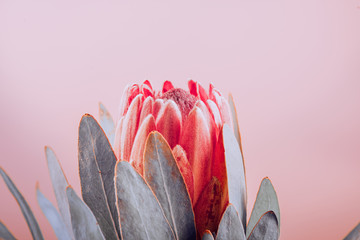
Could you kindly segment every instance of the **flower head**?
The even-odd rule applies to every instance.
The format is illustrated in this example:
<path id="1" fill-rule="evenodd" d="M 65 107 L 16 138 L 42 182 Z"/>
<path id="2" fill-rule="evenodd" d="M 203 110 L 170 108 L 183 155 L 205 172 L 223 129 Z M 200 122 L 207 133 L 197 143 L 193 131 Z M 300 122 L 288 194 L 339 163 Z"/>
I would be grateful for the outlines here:
<path id="1" fill-rule="evenodd" d="M 161 133 L 167 141 L 169 145 L 173 150 L 173 154 L 182 173 L 190 195 L 194 204 L 196 203 L 203 189 L 209 182 L 212 176 L 212 161 L 219 132 L 224 123 L 231 124 L 228 102 L 216 88 L 210 84 L 208 92 L 197 82 L 190 80 L 188 83 L 189 90 L 185 90 L 180 88 L 175 88 L 169 80 L 164 82 L 161 91 L 154 91 L 149 81 L 145 80 L 141 85 L 135 84 L 126 87 L 123 94 L 120 106 L 120 114 L 116 130 L 114 147 L 117 158 L 122 160 L 129 161 L 140 174 L 143 174 L 143 156 L 146 139 L 150 132 L 155 130 Z"/>

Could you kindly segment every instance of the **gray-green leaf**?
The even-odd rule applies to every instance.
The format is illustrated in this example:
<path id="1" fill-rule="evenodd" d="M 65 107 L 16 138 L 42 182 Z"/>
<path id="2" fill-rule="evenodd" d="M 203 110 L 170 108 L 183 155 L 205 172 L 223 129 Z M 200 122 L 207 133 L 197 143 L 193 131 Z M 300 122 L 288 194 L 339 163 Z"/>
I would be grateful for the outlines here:
<path id="1" fill-rule="evenodd" d="M 15 238 L 3 223 L 0 220 L 0 239 L 9 240 L 16 240 Z"/>
<path id="2" fill-rule="evenodd" d="M 202 237 L 202 240 L 214 240 L 214 238 L 212 234 L 209 230 L 206 230 Z"/>
<path id="3" fill-rule="evenodd" d="M 227 175 L 229 196 L 229 202 L 234 205 L 235 209 L 238 211 L 244 230 L 246 229 L 246 215 L 247 195 L 245 174 L 245 170 L 244 166 L 241 152 L 237 141 L 231 128 L 226 124 L 224 124 L 223 129 L 223 136 L 225 155 L 225 159 Z"/>
<path id="4" fill-rule="evenodd" d="M 159 132 L 151 132 L 147 139 L 144 155 L 144 176 L 160 203 L 167 219 L 169 222 L 178 240 L 187 239 L 195 239 L 196 237 L 195 221 L 190 198 L 183 178 L 172 153 L 170 146 Z"/>
<path id="5" fill-rule="evenodd" d="M 262 180 L 256 199 L 250 218 L 247 228 L 246 232 L 247 236 L 248 237 L 250 233 L 261 217 L 264 214 L 269 211 L 273 211 L 277 219 L 277 224 L 280 231 L 280 211 L 279 207 L 278 200 L 275 190 L 270 180 L 267 177 Z"/>
<path id="6" fill-rule="evenodd" d="M 221 219 L 216 237 L 216 240 L 226 240 L 231 239 L 244 240 L 246 239 L 242 223 L 241 222 L 238 214 L 236 210 L 232 204 L 229 204 L 226 209 Z"/>
<path id="7" fill-rule="evenodd" d="M 279 231 L 277 218 L 274 212 L 270 211 L 265 213 L 264 214 L 257 223 L 249 235 L 248 240 L 277 240 L 279 237 Z"/>
<path id="8" fill-rule="evenodd" d="M 54 152 L 50 147 L 46 146 L 45 151 L 47 162 L 49 172 L 52 183 L 53 188 L 57 202 L 58 208 L 62 218 L 72 239 L 74 238 L 72 230 L 71 219 L 70 211 L 66 193 L 66 189 L 69 184 L 64 173 L 60 164 Z"/>
<path id="9" fill-rule="evenodd" d="M 101 240 L 105 239 L 102 233 L 98 223 L 95 217 L 88 206 L 80 199 L 72 188 L 68 187 L 66 190 L 67 196 L 69 203 L 72 223 L 73 231 L 74 235 L 76 239 L 84 239 Z"/>
<path id="10" fill-rule="evenodd" d="M 110 145 L 109 142 L 100 126 L 91 115 L 86 114 L 82 117 L 79 128 L 79 170 L 81 182 L 82 194 L 83 199 L 92 211 L 97 220 L 106 239 L 117 239 L 120 235 L 118 219 L 115 201 L 114 170 L 116 162 L 116 158 Z"/>
<path id="11" fill-rule="evenodd" d="M 17 201 L 26 220 L 29 228 L 31 232 L 33 239 L 38 240 L 42 240 L 43 238 L 40 228 L 33 214 L 33 213 L 28 204 L 24 198 L 10 178 L 1 167 L 0 169 L 0 174 L 4 180 L 8 188 Z"/>
<path id="12" fill-rule="evenodd" d="M 125 240 L 132 239 L 153 239 L 164 240 L 175 239 L 174 234 L 168 222 L 167 221 L 159 203 L 150 188 L 145 181 L 134 169 L 128 162 L 122 161 L 118 161 L 116 169 L 116 173 L 117 203 L 120 218 L 122 238 Z"/>
<path id="13" fill-rule="evenodd" d="M 44 214 L 48 220 L 54 231 L 56 236 L 59 240 L 68 240 L 72 239 L 64 223 L 62 218 L 56 209 L 53 205 L 41 192 L 37 186 L 37 197 L 38 203 Z"/>
<path id="14" fill-rule="evenodd" d="M 359 240 L 360 238 L 360 223 L 343 239 L 346 240 Z"/>

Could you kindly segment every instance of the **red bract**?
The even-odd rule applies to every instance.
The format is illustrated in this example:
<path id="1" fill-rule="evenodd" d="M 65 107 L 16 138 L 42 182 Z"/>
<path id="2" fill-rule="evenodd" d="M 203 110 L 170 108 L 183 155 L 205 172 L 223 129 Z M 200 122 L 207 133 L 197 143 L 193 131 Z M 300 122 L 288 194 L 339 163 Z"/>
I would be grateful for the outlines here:
<path id="1" fill-rule="evenodd" d="M 114 149 L 118 159 L 130 162 L 135 169 L 143 176 L 143 157 L 146 140 L 150 132 L 155 130 L 161 133 L 167 141 L 169 145 L 173 150 L 173 153 L 188 189 L 194 207 L 197 202 L 201 193 L 209 183 L 214 174 L 213 163 L 214 162 L 213 158 L 218 155 L 214 150 L 222 148 L 216 147 L 216 145 L 220 131 L 224 123 L 231 125 L 231 117 L 228 102 L 216 88 L 210 84 L 208 92 L 197 82 L 190 80 L 188 83 L 189 90 L 175 88 L 170 81 L 165 81 L 161 91 L 154 91 L 149 81 L 146 81 L 140 85 L 134 84 L 125 88 L 122 98 L 120 108 L 120 114 L 116 129 Z"/>

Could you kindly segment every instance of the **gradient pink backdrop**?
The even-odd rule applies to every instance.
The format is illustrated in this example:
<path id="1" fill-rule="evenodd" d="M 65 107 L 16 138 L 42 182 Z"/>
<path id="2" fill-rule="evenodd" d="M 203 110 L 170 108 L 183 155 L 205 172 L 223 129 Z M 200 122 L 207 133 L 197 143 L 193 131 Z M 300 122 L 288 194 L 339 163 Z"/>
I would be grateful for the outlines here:
<path id="1" fill-rule="evenodd" d="M 79 193 L 77 157 L 77 128 L 83 112 L 97 116 L 98 101 L 102 101 L 115 117 L 123 88 L 127 83 L 149 79 L 158 89 L 164 80 L 172 80 L 176 86 L 185 87 L 189 77 L 206 85 L 211 81 L 224 93 L 233 92 L 240 121 L 247 172 L 249 212 L 253 205 L 260 181 L 265 175 L 270 177 L 278 193 L 282 216 L 281 239 L 341 239 L 360 219 L 360 4 L 360 0 L 305 0 L 299 1 L 277 0 L 248 0 L 228 2 L 208 1 L 131 1 L 27 1 L 1 0 L 0 5 L 0 164 L 14 180 L 34 210 L 46 239 L 56 238 L 37 204 L 35 196 L 35 183 L 39 180 L 41 190 L 55 203 L 43 150 L 44 145 L 52 146 L 60 159 L 70 182 Z M 31 236 L 18 207 L 1 179 L 0 184 L 0 217 L 20 240 Z"/>

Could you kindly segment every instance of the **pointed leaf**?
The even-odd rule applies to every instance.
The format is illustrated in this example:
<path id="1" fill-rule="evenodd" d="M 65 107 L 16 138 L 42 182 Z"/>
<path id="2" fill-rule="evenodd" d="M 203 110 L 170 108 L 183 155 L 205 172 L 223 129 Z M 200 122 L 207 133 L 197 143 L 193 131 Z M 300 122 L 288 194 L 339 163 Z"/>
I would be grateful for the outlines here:
<path id="1" fill-rule="evenodd" d="M 72 188 L 68 187 L 66 190 L 67 196 L 69 202 L 72 224 L 75 239 L 89 239 L 100 240 L 105 239 L 102 233 L 98 223 L 95 217 L 88 206 L 80 199 Z"/>
<path id="2" fill-rule="evenodd" d="M 241 153 L 238 143 L 230 127 L 225 123 L 222 130 L 223 132 L 223 139 L 225 155 L 225 159 L 227 179 L 229 198 L 229 202 L 233 204 L 235 208 L 238 212 L 242 223 L 246 230 L 246 216 L 247 194 L 246 190 L 245 169 Z"/>
<path id="3" fill-rule="evenodd" d="M 152 132 L 148 137 L 146 144 L 144 156 L 144 176 L 160 203 L 167 219 L 171 226 L 175 234 L 176 238 L 180 240 L 185 239 L 196 239 L 196 232 L 194 218 L 190 197 L 184 181 L 173 155 L 170 147 L 162 135 L 158 132 Z"/>
<path id="4" fill-rule="evenodd" d="M 246 240 L 246 239 L 242 223 L 241 222 L 238 214 L 235 208 L 232 204 L 229 204 L 226 209 L 221 219 L 216 237 L 216 240 L 225 240 L 229 239 Z"/>
<path id="5" fill-rule="evenodd" d="M 115 133 L 115 125 L 113 119 L 111 115 L 102 103 L 100 101 L 99 106 L 99 116 L 100 124 L 106 135 L 111 145 L 112 147 L 114 143 Z"/>
<path id="6" fill-rule="evenodd" d="M 279 237 L 279 231 L 277 218 L 274 212 L 273 211 L 269 211 L 262 215 L 261 217 L 251 232 L 248 238 L 248 240 L 256 240 L 260 239 L 271 240 L 277 240 Z"/>
<path id="7" fill-rule="evenodd" d="M 0 220 L 0 239 L 9 240 L 16 240 L 16 239 L 7 228 Z"/>
<path id="8" fill-rule="evenodd" d="M 97 220 L 106 239 L 117 239 L 120 234 L 119 229 L 118 218 L 115 203 L 114 170 L 116 162 L 116 158 L 107 138 L 99 125 L 91 115 L 86 114 L 82 117 L 79 128 L 79 170 L 81 182 L 82 194 L 83 199 L 92 211 Z"/>
<path id="9" fill-rule="evenodd" d="M 214 240 L 214 238 L 212 234 L 209 230 L 206 230 L 202 237 L 202 240 Z"/>
<path id="10" fill-rule="evenodd" d="M 8 175 L 5 172 L 1 167 L 0 170 L 0 174 L 4 180 L 11 193 L 14 197 L 19 205 L 22 213 L 23 214 L 28 225 L 32 235 L 34 239 L 38 240 L 39 239 L 44 239 L 40 230 L 40 229 L 39 225 L 35 218 L 33 213 L 31 210 L 29 205 L 24 198 Z"/>
<path id="11" fill-rule="evenodd" d="M 280 230 L 280 211 L 279 207 L 278 200 L 275 190 L 270 180 L 267 177 L 262 180 L 256 199 L 250 218 L 247 228 L 246 232 L 247 236 L 248 237 L 250 233 L 253 229 L 255 225 L 263 214 L 269 211 L 273 211 L 274 212 L 276 217 L 277 217 L 277 224 Z"/>
<path id="12" fill-rule="evenodd" d="M 237 112 L 235 107 L 234 100 L 232 94 L 229 94 L 229 100 L 228 98 L 229 106 L 231 111 L 232 119 L 234 134 L 237 140 L 240 147 L 240 149 L 243 156 L 243 153 L 241 141 L 241 137 L 239 125 L 238 121 Z"/>
<path id="13" fill-rule="evenodd" d="M 115 179 L 117 191 L 117 204 L 119 212 L 121 227 L 121 232 L 123 240 L 134 239 L 155 239 L 162 240 L 175 239 L 175 237 L 168 222 L 167 221 L 159 203 L 150 188 L 145 181 L 134 169 L 127 161 L 118 161 L 116 168 L 116 174 Z"/>
<path id="14" fill-rule="evenodd" d="M 360 223 L 343 239 L 346 240 L 359 240 L 360 238 Z"/>
<path id="15" fill-rule="evenodd" d="M 70 211 L 66 193 L 66 189 L 69 184 L 65 176 L 61 166 L 53 150 L 49 147 L 45 147 L 45 151 L 47 162 L 49 172 L 52 183 L 53 188 L 57 202 L 58 208 L 62 218 L 72 239 L 74 238 L 72 230 L 71 219 Z"/>
<path id="16" fill-rule="evenodd" d="M 21 209 L 23 215 L 27 222 L 29 228 L 34 239 L 38 240 L 43 239 L 43 237 L 38 224 L 33 214 L 33 213 L 28 204 L 24 198 L 10 178 L 1 167 L 0 170 L 0 174 L 4 180 L 8 188 L 16 200 Z"/>
<path id="17" fill-rule="evenodd" d="M 44 214 L 48 220 L 54 231 L 57 238 L 57 239 L 62 240 L 68 240 L 72 239 L 62 219 L 62 218 L 56 209 L 53 205 L 41 192 L 37 185 L 37 197 L 38 203 Z"/>

